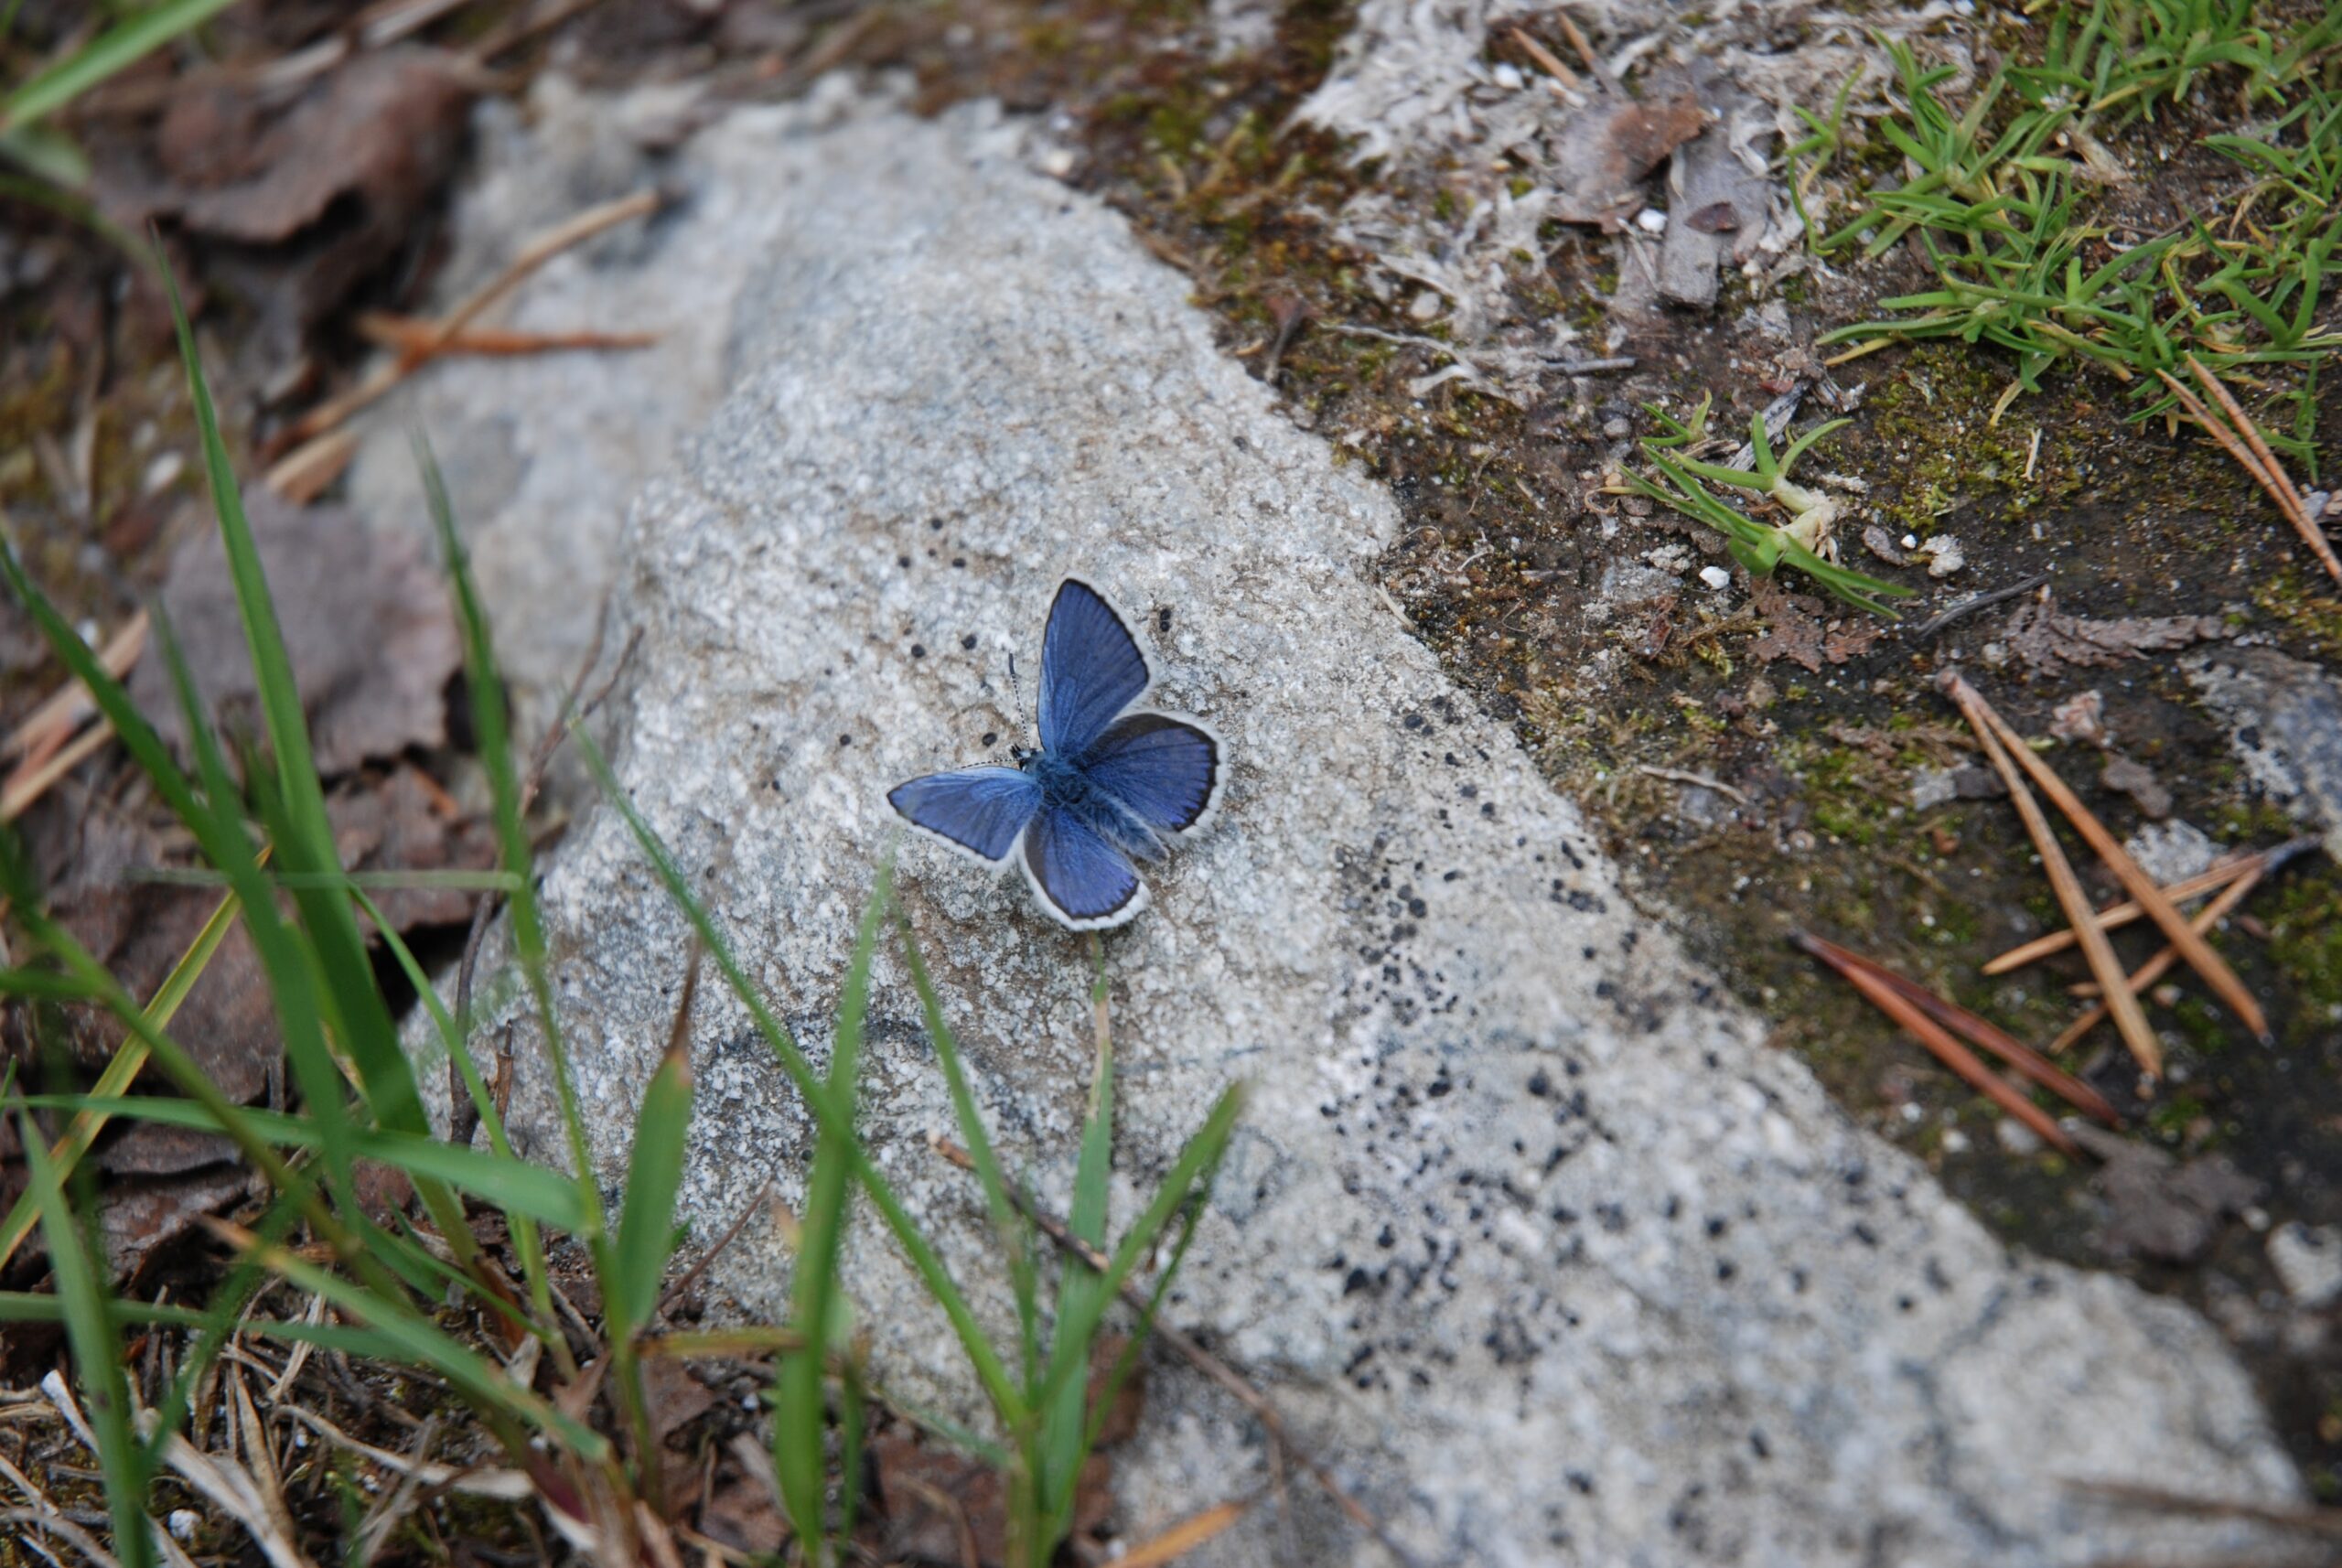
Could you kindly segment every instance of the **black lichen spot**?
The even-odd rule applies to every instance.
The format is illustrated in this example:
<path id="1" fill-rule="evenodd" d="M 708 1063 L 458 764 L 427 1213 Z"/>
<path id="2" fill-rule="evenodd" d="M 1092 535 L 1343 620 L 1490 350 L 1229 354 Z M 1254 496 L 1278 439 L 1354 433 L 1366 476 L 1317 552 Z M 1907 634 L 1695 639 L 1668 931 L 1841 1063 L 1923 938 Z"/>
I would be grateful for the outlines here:
<path id="1" fill-rule="evenodd" d="M 1157 618 L 1158 634 L 1166 634 L 1170 631 L 1173 618 L 1172 609 L 1168 607 L 1158 608 Z"/>
<path id="2" fill-rule="evenodd" d="M 981 738 L 981 744 L 987 748 L 994 746 L 997 743 L 998 737 L 996 732 L 985 732 Z"/>
<path id="3" fill-rule="evenodd" d="M 928 525 L 931 531 L 940 532 L 944 528 L 944 520 L 940 517 L 933 517 L 929 520 Z"/>
<path id="4" fill-rule="evenodd" d="M 963 650 L 972 650 L 978 646 L 978 638 L 973 634 L 965 634 L 961 640 L 961 645 Z"/>
<path id="5" fill-rule="evenodd" d="M 964 569 L 966 565 L 966 561 L 964 557 L 954 557 L 950 564 L 954 569 Z"/>
<path id="6" fill-rule="evenodd" d="M 906 570 L 909 569 L 913 563 L 911 557 L 907 554 L 897 556 L 897 564 L 900 568 Z"/>
<path id="7" fill-rule="evenodd" d="M 841 734 L 838 738 L 838 743 L 841 747 L 846 747 L 852 746 L 852 736 L 845 734 Z"/>
<path id="8" fill-rule="evenodd" d="M 914 643 L 910 650 L 910 656 L 915 660 L 923 660 L 926 656 L 927 650 L 923 644 Z"/>

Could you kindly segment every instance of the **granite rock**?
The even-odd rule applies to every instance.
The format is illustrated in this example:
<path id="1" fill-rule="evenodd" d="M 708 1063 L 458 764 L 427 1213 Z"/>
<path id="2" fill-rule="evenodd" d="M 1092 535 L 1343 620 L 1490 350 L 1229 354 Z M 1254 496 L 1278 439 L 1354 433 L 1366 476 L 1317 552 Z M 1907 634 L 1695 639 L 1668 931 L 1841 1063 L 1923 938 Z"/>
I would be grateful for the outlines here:
<path id="1" fill-rule="evenodd" d="M 1219 825 L 1153 872 L 1154 908 L 1105 943 L 1122 1085 L 1116 1214 L 1125 1218 L 1225 1084 L 1250 1084 L 1249 1108 L 1168 1315 L 1252 1371 L 1360 1498 L 1428 1563 L 2057 1563 L 2236 1549 L 2241 1525 L 2187 1527 L 2104 1503 L 2070 1483 L 2116 1479 L 2279 1503 L 2300 1489 L 2240 1371 L 2201 1318 L 2120 1282 L 2011 1254 L 1907 1157 L 1855 1127 L 1621 888 L 1574 807 L 1551 791 L 1509 730 L 1475 710 L 1375 589 L 1372 563 L 1402 525 L 1390 495 L 1284 419 L 1118 216 L 1030 170 L 1023 128 L 978 105 L 930 121 L 832 102 L 738 113 L 664 157 L 708 177 L 613 279 L 596 326 L 690 318 L 693 361 L 663 387 L 622 365 L 574 367 L 561 400 L 516 401 L 509 366 L 438 381 L 422 407 L 435 433 L 503 420 L 502 449 L 533 455 L 480 531 L 506 531 L 505 642 L 579 609 L 520 590 L 572 536 L 543 467 L 617 472 L 575 409 L 658 433 L 703 426 L 597 549 L 615 572 L 615 632 L 640 641 L 598 726 L 620 775 L 808 1050 L 823 1057 L 856 917 L 897 832 L 883 791 L 911 773 L 1001 756 L 1026 727 L 1007 660 L 1037 654 L 1040 616 L 1059 574 L 1077 569 L 1117 594 L 1154 634 L 1164 703 L 1206 716 L 1229 738 L 1236 767 Z M 1052 1206 L 1065 1201 L 1090 1056 L 1089 948 L 1039 915 L 1021 887 L 917 843 L 901 851 L 899 886 L 1005 1152 Z M 668 1033 L 687 940 L 614 812 L 579 820 L 543 875 L 558 997 L 601 1173 L 617 1193 L 626 1126 Z M 704 988 L 691 1028 L 699 1093 L 683 1204 L 701 1237 L 718 1230 L 771 1179 L 784 1200 L 800 1194 L 807 1117 L 736 1004 Z M 1007 1310 L 976 1195 L 928 1145 L 951 1114 L 898 961 L 880 960 L 862 1104 L 875 1154 L 996 1324 Z M 1265 1482 L 1260 1433 L 1225 1396 L 1166 1365 L 1118 1470 L 1123 1527 L 1133 1540 Z M 866 1214 L 849 1241 L 849 1278 L 882 1380 L 899 1396 L 970 1415 L 977 1402 L 941 1320 Z M 1193 1562 L 1378 1562 L 1380 1553 L 1296 1481 L 1291 1514 L 1262 1508 Z M 781 1315 L 790 1254 L 778 1229 L 753 1223 L 708 1273 L 719 1312 Z M 557 1158 L 553 1102 L 509 971 L 489 972 L 484 1027 L 517 1026 L 517 1135 Z M 471 202 L 464 247 L 508 254 L 512 237 Z"/>

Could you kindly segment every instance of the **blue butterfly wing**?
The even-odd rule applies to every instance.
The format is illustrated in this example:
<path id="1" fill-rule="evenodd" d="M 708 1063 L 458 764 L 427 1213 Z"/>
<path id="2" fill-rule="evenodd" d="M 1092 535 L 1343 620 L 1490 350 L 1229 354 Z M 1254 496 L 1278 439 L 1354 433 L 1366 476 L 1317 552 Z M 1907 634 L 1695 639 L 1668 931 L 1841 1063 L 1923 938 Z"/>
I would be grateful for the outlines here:
<path id="1" fill-rule="evenodd" d="M 1035 815 L 1022 843 L 1022 862 L 1029 882 L 1046 908 L 1064 925 L 1075 929 L 1097 929 L 1123 925 L 1144 905 L 1144 887 L 1127 855 L 1091 827 L 1067 810 L 1051 806 Z"/>
<path id="2" fill-rule="evenodd" d="M 1194 722 L 1166 714 L 1139 712 L 1115 720 L 1099 738 L 1080 766 L 1084 776 L 1159 832 L 1179 832 L 1192 829 L 1203 821 L 1216 801 L 1222 777 L 1221 749 L 1218 738 Z"/>
<path id="3" fill-rule="evenodd" d="M 898 786 L 887 795 L 893 808 L 914 826 L 985 861 L 997 864 L 1008 855 L 1020 833 L 1041 806 L 1041 789 L 1032 779 L 1015 768 L 987 766 L 923 776 Z"/>
<path id="4" fill-rule="evenodd" d="M 1037 701 L 1038 727 L 1044 749 L 1064 758 L 1078 758 L 1084 755 L 1120 714 L 1144 693 L 1153 679 L 1144 655 L 1123 618 L 1098 590 L 1070 576 L 1060 584 L 1046 623 Z"/>

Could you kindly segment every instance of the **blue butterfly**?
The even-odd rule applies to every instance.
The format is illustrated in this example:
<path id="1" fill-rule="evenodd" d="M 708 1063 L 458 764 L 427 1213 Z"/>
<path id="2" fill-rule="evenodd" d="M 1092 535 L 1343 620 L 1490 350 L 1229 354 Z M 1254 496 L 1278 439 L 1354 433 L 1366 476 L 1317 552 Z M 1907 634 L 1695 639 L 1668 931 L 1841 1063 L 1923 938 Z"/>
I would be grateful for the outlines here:
<path id="1" fill-rule="evenodd" d="M 999 870 L 1014 858 L 1045 908 L 1069 929 L 1091 930 L 1123 926 L 1144 908 L 1148 893 L 1133 862 L 1160 858 L 1169 835 L 1186 835 L 1202 829 L 1213 816 L 1225 778 L 1225 749 L 1218 735 L 1194 718 L 1133 708 L 1154 682 L 1152 666 L 1130 621 L 1096 588 L 1070 575 L 1059 583 L 1046 623 L 1038 690 L 1039 750 L 1013 747 L 1014 766 L 983 766 L 923 776 L 893 789 L 888 802 L 916 829 Z"/>

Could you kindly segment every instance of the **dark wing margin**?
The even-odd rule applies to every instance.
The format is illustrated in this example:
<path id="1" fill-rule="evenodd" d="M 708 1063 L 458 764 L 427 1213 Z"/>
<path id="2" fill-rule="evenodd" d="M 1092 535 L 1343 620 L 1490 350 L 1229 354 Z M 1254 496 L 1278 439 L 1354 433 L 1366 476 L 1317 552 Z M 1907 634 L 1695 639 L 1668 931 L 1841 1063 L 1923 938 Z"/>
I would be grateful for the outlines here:
<path id="1" fill-rule="evenodd" d="M 919 777 L 897 787 L 887 796 L 890 805 L 916 829 L 994 865 L 1005 859 L 1040 806 L 1040 786 L 1017 768 L 997 766 L 986 766 Z"/>
<path id="2" fill-rule="evenodd" d="M 1153 678 L 1145 654 L 1124 618 L 1101 593 L 1079 578 L 1068 577 L 1058 587 L 1046 624 L 1037 698 L 1038 726 L 1044 749 L 1067 759 L 1078 759 L 1123 711 L 1144 693 Z"/>
<path id="3" fill-rule="evenodd" d="M 1083 774 L 1158 832 L 1187 832 L 1200 827 L 1213 813 L 1224 779 L 1223 749 L 1218 736 L 1198 721 L 1167 714 L 1135 713 L 1120 717 L 1099 737 L 1082 766 Z"/>
<path id="4" fill-rule="evenodd" d="M 1063 810 L 1043 810 L 1033 820 L 1022 843 L 1021 861 L 1029 884 L 1046 909 L 1063 925 L 1074 930 L 1107 929 L 1128 922 L 1145 906 L 1145 887 L 1126 854 L 1101 835 Z"/>

